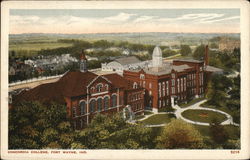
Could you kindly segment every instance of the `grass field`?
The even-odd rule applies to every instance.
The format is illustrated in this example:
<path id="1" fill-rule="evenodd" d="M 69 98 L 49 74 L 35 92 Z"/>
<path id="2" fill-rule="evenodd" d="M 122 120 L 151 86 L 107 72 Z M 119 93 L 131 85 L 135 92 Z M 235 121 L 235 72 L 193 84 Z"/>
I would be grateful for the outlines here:
<path id="1" fill-rule="evenodd" d="M 187 110 L 182 113 L 182 116 L 188 119 L 195 121 L 208 123 L 213 122 L 211 121 L 215 118 L 220 122 L 224 122 L 222 121 L 226 120 L 226 116 L 223 114 L 211 111 L 203 110 L 193 110 L 189 109 L 191 110 Z"/>
<path id="2" fill-rule="evenodd" d="M 47 43 L 32 43 L 16 44 L 12 44 L 9 46 L 9 50 L 13 50 L 16 51 L 21 50 L 25 50 L 30 51 L 30 50 L 34 51 L 38 51 L 42 49 L 52 49 L 62 47 L 68 47 L 73 45 L 69 43 L 65 43 L 51 42 L 52 43 L 45 42 Z"/>
<path id="3" fill-rule="evenodd" d="M 153 125 L 162 124 L 170 122 L 171 118 L 175 118 L 175 115 L 171 114 L 156 114 L 158 115 L 154 115 L 142 121 L 141 120 L 142 124 L 149 125 Z"/>

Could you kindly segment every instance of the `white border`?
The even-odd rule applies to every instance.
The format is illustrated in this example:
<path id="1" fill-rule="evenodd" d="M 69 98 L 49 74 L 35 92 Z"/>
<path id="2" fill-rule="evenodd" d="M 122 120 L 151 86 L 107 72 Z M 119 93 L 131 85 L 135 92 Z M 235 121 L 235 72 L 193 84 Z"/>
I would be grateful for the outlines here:
<path id="1" fill-rule="evenodd" d="M 31 1 L 3 1 L 1 7 L 1 50 L 1 158 L 6 159 L 36 159 L 40 158 L 67 159 L 246 159 L 250 157 L 249 152 L 250 144 L 249 136 L 250 130 L 249 131 L 250 122 L 249 114 L 250 106 L 249 99 L 250 91 L 249 82 L 250 77 L 249 37 L 249 14 L 250 16 L 249 7 L 249 3 L 246 1 L 154 1 L 103 1 L 99 2 L 93 1 L 82 1 L 78 2 L 74 1 L 41 1 L 37 2 Z M 47 154 L 49 155 L 37 154 L 7 154 L 8 138 L 7 139 L 8 132 L 7 128 L 8 124 L 8 46 L 9 20 L 9 9 L 19 9 L 48 9 L 46 8 L 54 9 L 85 9 L 89 8 L 94 9 L 144 9 L 148 8 L 152 9 L 177 8 L 241 8 L 241 21 L 240 25 L 241 33 L 241 78 L 241 147 L 239 154 L 231 154 L 229 150 L 86 150 L 87 154 L 78 154 L 74 155 L 70 154 L 57 155 Z"/>

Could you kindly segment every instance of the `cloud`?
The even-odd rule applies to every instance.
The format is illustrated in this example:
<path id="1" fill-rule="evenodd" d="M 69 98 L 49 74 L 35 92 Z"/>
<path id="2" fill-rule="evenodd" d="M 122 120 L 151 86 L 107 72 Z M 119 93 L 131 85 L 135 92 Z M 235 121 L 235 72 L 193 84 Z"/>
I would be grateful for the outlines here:
<path id="1" fill-rule="evenodd" d="M 241 16 L 231 16 L 233 17 L 228 17 L 219 19 L 215 19 L 213 20 L 207 21 L 208 19 L 200 21 L 200 23 L 211 23 L 224 21 L 238 19 L 239 21 L 240 17 Z"/>
<path id="2" fill-rule="evenodd" d="M 105 21 L 114 22 L 123 22 L 129 20 L 131 17 L 136 15 L 136 14 L 122 13 L 124 12 L 120 13 L 117 15 L 104 18 Z"/>
<path id="3" fill-rule="evenodd" d="M 170 31 L 181 32 L 202 32 L 200 31 L 209 32 L 219 31 L 226 32 L 234 32 L 233 28 L 238 31 L 239 27 L 238 23 L 233 23 L 225 25 L 226 21 L 238 19 L 241 17 L 235 16 L 227 17 L 223 14 L 209 13 L 189 14 L 185 14 L 174 17 L 148 16 L 143 15 L 139 16 L 140 15 L 129 13 L 121 12 L 111 16 L 102 18 L 100 17 L 80 17 L 68 15 L 54 16 L 40 16 L 42 17 L 32 15 L 28 16 L 10 15 L 10 29 L 11 33 L 27 33 L 31 32 L 50 33 L 98 33 L 121 32 L 153 32 L 157 31 L 166 32 L 172 32 Z"/>
<path id="4" fill-rule="evenodd" d="M 144 22 L 150 20 L 154 19 L 152 18 L 158 18 L 155 16 L 141 16 L 139 17 L 132 22 L 138 23 L 139 22 Z"/>

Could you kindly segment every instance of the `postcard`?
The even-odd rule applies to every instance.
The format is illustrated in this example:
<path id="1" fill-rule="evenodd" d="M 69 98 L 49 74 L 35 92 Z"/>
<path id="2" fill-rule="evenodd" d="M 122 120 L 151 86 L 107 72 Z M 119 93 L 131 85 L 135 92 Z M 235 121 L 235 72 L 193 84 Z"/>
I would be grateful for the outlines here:
<path id="1" fill-rule="evenodd" d="M 250 92 L 249 77 L 249 27 L 249 4 L 245 1 L 63 1 L 3 1 L 1 7 L 1 40 L 1 159 L 8 159 L 192 159 L 249 159 L 250 140 L 249 98 Z"/>

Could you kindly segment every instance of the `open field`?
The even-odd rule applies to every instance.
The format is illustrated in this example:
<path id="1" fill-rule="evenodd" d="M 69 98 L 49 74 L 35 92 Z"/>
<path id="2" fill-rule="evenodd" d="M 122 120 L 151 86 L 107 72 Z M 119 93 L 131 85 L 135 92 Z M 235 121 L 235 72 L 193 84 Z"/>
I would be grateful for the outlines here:
<path id="1" fill-rule="evenodd" d="M 47 43 L 27 43 L 21 44 L 23 43 L 16 44 L 12 44 L 9 46 L 9 50 L 15 50 L 13 51 L 23 50 L 32 51 L 30 50 L 34 51 L 38 51 L 42 49 L 52 49 L 62 47 L 68 47 L 73 45 L 69 43 L 63 43 L 53 42 L 49 42 L 51 43 L 45 42 Z"/>
<path id="2" fill-rule="evenodd" d="M 215 118 L 220 122 L 222 122 L 227 119 L 226 115 L 212 111 L 204 110 L 195 110 L 189 109 L 191 110 L 187 110 L 182 113 L 182 116 L 188 119 L 195 121 L 207 123 L 213 122 L 211 121 Z"/>

